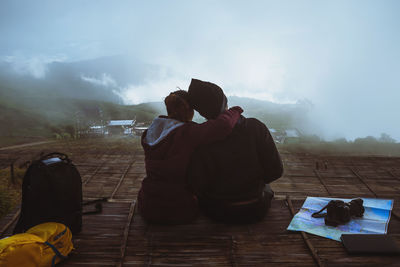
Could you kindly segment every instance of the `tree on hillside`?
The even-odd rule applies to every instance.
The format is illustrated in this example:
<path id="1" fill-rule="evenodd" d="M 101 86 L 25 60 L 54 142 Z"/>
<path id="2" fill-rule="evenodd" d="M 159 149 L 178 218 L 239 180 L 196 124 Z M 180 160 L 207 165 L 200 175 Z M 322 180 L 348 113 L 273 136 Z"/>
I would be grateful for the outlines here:
<path id="1" fill-rule="evenodd" d="M 374 144 L 378 143 L 378 141 L 375 137 L 371 136 L 368 136 L 364 138 L 356 138 L 354 141 L 355 144 L 366 145 L 370 144 Z"/>
<path id="2" fill-rule="evenodd" d="M 75 130 L 74 126 L 70 125 L 66 125 L 64 128 L 66 134 L 67 132 L 71 137 L 75 136 Z"/>
<path id="3" fill-rule="evenodd" d="M 396 140 L 394 139 L 389 135 L 385 133 L 382 133 L 379 139 L 380 142 L 387 143 L 396 143 Z"/>

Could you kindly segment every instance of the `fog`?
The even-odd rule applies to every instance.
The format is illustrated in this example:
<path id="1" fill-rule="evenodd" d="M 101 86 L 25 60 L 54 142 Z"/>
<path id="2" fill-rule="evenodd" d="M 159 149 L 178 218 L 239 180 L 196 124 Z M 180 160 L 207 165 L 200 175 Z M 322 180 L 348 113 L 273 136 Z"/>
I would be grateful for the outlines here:
<path id="1" fill-rule="evenodd" d="M 221 86 L 227 95 L 247 97 L 281 103 L 312 102 L 312 109 L 308 114 L 310 131 L 329 139 L 342 137 L 353 139 L 370 135 L 378 137 L 384 132 L 399 141 L 400 90 L 399 86 L 400 68 L 400 2 L 395 0 L 375 1 L 362 0 L 338 1 L 264 1 L 119 1 L 84 0 L 74 1 L 31 1 L 1 0 L 0 5 L 0 60 L 9 64 L 14 72 L 20 75 L 29 75 L 36 79 L 46 79 L 51 65 L 55 63 L 74 63 L 112 56 L 120 56 L 133 63 L 108 65 L 107 60 L 96 66 L 96 72 L 83 72 L 81 68 L 78 75 L 83 82 L 109 88 L 128 104 L 160 100 L 177 87 L 187 89 L 192 77 L 213 82 Z M 152 66 L 141 72 L 133 64 Z"/>

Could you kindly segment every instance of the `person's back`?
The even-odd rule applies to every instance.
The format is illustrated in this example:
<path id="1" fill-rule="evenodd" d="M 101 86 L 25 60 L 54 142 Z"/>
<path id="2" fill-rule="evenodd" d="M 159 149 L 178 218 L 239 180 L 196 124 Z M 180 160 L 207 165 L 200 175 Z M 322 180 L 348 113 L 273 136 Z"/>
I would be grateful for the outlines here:
<path id="1" fill-rule="evenodd" d="M 223 140 L 198 148 L 192 156 L 188 171 L 188 183 L 190 187 L 198 197 L 205 213 L 217 220 L 228 222 L 250 222 L 262 219 L 269 207 L 273 193 L 267 184 L 281 177 L 283 170 L 282 163 L 274 142 L 266 125 L 254 118 L 246 118 L 242 116 L 231 133 Z M 201 111 L 204 104 L 199 106 L 194 106 Z"/>
<path id="2" fill-rule="evenodd" d="M 150 223 L 166 223 L 171 224 L 188 223 L 196 217 L 197 211 L 197 199 L 187 188 L 185 177 L 191 154 L 198 146 L 207 144 L 224 138 L 231 132 L 242 111 L 240 107 L 235 107 L 223 113 L 214 120 L 201 124 L 191 122 L 193 112 L 186 99 L 187 92 L 179 90 L 170 94 L 165 100 L 168 116 L 161 116 L 155 119 L 149 127 L 143 134 L 141 140 L 145 155 L 146 176 L 143 180 L 138 196 L 138 207 L 143 218 Z"/>
<path id="3" fill-rule="evenodd" d="M 200 197 L 212 199 L 222 199 L 234 201 L 239 201 L 246 200 L 257 197 L 263 189 L 265 184 L 273 181 L 280 177 L 282 173 L 282 168 L 281 161 L 269 132 L 265 125 L 256 119 L 241 117 L 230 135 L 223 140 L 199 148 L 192 156 L 188 174 L 190 185 Z"/>

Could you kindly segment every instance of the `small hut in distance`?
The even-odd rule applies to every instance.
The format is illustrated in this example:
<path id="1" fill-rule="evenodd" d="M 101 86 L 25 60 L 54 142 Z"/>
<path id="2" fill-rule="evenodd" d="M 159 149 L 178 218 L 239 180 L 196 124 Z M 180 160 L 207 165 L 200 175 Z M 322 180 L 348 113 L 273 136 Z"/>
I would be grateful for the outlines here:
<path id="1" fill-rule="evenodd" d="M 109 135 L 118 135 L 131 134 L 136 121 L 137 120 L 110 120 L 106 127 Z"/>
<path id="2" fill-rule="evenodd" d="M 288 144 L 298 143 L 300 142 L 300 138 L 301 134 L 298 129 L 294 129 L 296 128 L 292 129 L 289 129 L 285 130 L 285 134 L 284 138 L 283 143 Z"/>

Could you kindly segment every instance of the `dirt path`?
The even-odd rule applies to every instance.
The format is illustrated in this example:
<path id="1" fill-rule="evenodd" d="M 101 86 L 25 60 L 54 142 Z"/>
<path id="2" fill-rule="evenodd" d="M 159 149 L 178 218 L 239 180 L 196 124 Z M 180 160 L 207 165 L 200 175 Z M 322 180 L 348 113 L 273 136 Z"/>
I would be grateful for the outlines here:
<path id="1" fill-rule="evenodd" d="M 18 145 L 11 146 L 5 147 L 0 148 L 0 150 L 6 150 L 19 148 L 24 147 L 39 145 L 48 143 L 52 143 L 56 141 L 41 141 L 39 142 L 35 142 L 29 143 Z"/>

